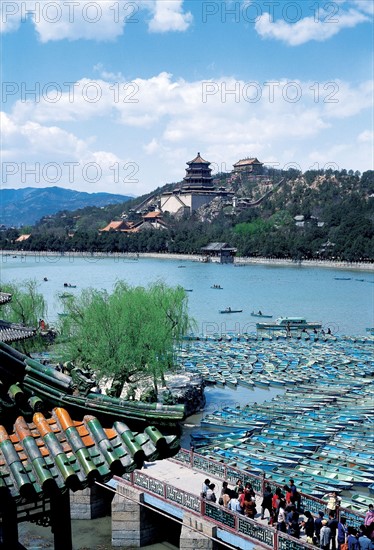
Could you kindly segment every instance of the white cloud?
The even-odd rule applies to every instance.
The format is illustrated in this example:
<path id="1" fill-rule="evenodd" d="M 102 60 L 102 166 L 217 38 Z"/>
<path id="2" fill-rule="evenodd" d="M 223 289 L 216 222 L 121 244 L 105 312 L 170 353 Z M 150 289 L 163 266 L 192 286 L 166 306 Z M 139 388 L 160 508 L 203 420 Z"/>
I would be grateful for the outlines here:
<path id="1" fill-rule="evenodd" d="M 321 86 L 320 92 L 322 101 L 324 102 L 326 114 L 331 118 L 347 118 L 355 116 L 365 109 L 371 109 L 373 105 L 374 81 L 365 81 L 354 87 L 348 83 L 339 80 L 330 84 L 328 83 L 324 85 L 326 89 Z"/>
<path id="2" fill-rule="evenodd" d="M 372 81 L 354 85 L 342 81 L 321 83 L 317 89 L 314 81 L 288 81 L 284 79 L 276 83 L 248 83 L 229 77 L 214 81 L 189 81 L 174 78 L 171 74 L 163 72 L 148 79 L 137 78 L 132 83 L 100 79 L 92 81 L 84 78 L 75 83 L 73 97 L 72 90 L 63 92 L 55 104 L 42 95 L 37 102 L 19 101 L 13 106 L 12 113 L 4 116 L 4 143 L 7 159 L 40 159 L 44 162 L 64 159 L 81 163 L 98 162 L 105 168 L 102 180 L 107 186 L 112 166 L 124 157 L 141 166 L 141 183 L 136 184 L 142 193 L 168 181 L 178 181 L 183 177 L 185 163 L 201 150 L 203 156 L 227 170 L 241 157 L 252 155 L 268 162 L 277 159 L 279 163 L 297 162 L 307 168 L 314 163 L 309 160 L 309 151 L 321 161 L 325 158 L 347 168 L 346 159 L 351 161 L 349 168 L 366 169 L 371 158 L 360 151 L 355 163 L 353 153 L 346 153 L 350 141 L 352 150 L 357 151 L 357 142 L 367 145 L 367 121 L 372 105 Z M 99 90 L 97 101 L 92 101 L 92 96 Z M 136 187 L 126 190 L 131 193 L 137 193 Z M 112 180 L 112 189 L 118 192 Z"/>
<path id="3" fill-rule="evenodd" d="M 96 0 L 92 2 L 88 0 L 81 0 L 77 2 L 71 2 L 63 0 L 55 0 L 51 2 L 45 2 L 26 0 L 17 0 L 13 2 L 3 2 L 2 7 L 2 19 L 4 23 L 4 31 L 10 31 L 17 30 L 21 23 L 28 19 L 32 21 L 41 41 L 45 42 L 64 39 L 73 40 L 81 39 L 102 40 L 114 40 L 123 33 L 124 26 L 132 15 L 130 12 L 116 13 L 116 6 L 119 11 L 121 2 L 109 2 L 105 0 Z"/>
<path id="4" fill-rule="evenodd" d="M 12 32 L 18 30 L 22 22 L 31 19 L 42 43 L 66 39 L 71 41 L 81 39 L 100 41 L 113 41 L 123 34 L 126 24 L 139 24 L 141 19 L 141 12 L 150 13 L 152 17 L 148 23 L 149 30 L 153 32 L 184 31 L 189 27 L 192 21 L 192 13 L 183 11 L 183 0 L 135 0 L 131 2 L 102 0 L 79 0 L 79 2 L 72 2 L 68 0 L 55 0 L 51 2 L 28 0 L 15 0 L 11 2 L 2 2 L 0 6 L 1 24 L 0 28 L 1 32 Z"/>
<path id="5" fill-rule="evenodd" d="M 357 138 L 353 136 L 353 143 L 345 140 L 343 137 L 339 143 L 329 144 L 325 144 L 324 147 L 318 147 L 309 152 L 310 166 L 318 164 L 320 168 L 326 168 L 336 166 L 337 169 L 350 169 L 364 171 L 372 169 L 373 157 L 373 143 L 372 139 L 363 141 L 360 138 L 361 133 Z"/>
<path id="6" fill-rule="evenodd" d="M 193 19 L 191 12 L 183 12 L 183 0 L 156 0 L 153 9 L 153 17 L 149 23 L 149 31 L 154 32 L 183 31 L 188 29 Z"/>
<path id="7" fill-rule="evenodd" d="M 374 3 L 370 0 L 353 0 L 354 5 L 359 9 L 366 13 L 370 15 L 374 15 Z"/>
<path id="8" fill-rule="evenodd" d="M 21 187 L 25 186 L 42 187 L 52 185 L 90 192 L 103 191 L 126 194 L 131 192 L 140 193 L 139 182 L 135 177 L 130 180 L 129 176 L 137 173 L 137 167 L 127 159 L 121 158 L 111 151 L 93 150 L 90 146 L 91 139 L 82 140 L 73 134 L 55 126 L 46 126 L 30 121 L 20 124 L 4 112 L 0 112 L 0 123 L 2 130 L 3 149 L 2 154 L 2 184 L 4 188 Z"/>
<path id="9" fill-rule="evenodd" d="M 291 46 L 297 46 L 308 42 L 312 40 L 321 42 L 325 41 L 340 32 L 342 29 L 354 27 L 358 24 L 369 20 L 368 16 L 354 9 L 346 11 L 339 10 L 335 16 L 328 12 L 320 9 L 318 21 L 313 16 L 305 17 L 292 24 L 282 20 L 272 21 L 270 14 L 266 13 L 262 14 L 255 23 L 255 29 L 262 38 L 274 39 L 282 41 Z"/>
<path id="10" fill-rule="evenodd" d="M 360 143 L 372 143 L 374 149 L 374 132 L 371 130 L 365 130 L 359 134 L 357 138 L 357 141 Z"/>
<path id="11" fill-rule="evenodd" d="M 153 154 L 157 152 L 161 149 L 160 145 L 157 139 L 155 138 L 154 137 L 151 141 L 143 146 L 144 151 L 148 154 Z"/>
<path id="12" fill-rule="evenodd" d="M 124 81 L 125 79 L 124 75 L 120 72 L 112 73 L 114 72 L 108 71 L 107 71 L 102 63 L 98 63 L 92 67 L 94 72 L 99 74 L 100 78 L 107 81 L 117 82 Z"/>

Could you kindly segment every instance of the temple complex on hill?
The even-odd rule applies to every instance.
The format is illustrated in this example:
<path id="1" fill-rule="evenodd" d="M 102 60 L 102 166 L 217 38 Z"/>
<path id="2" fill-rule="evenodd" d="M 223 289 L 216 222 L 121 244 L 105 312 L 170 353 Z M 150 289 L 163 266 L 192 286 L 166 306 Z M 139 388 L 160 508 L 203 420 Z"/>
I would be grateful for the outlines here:
<path id="1" fill-rule="evenodd" d="M 112 231 L 126 233 L 134 233 L 148 229 L 165 229 L 167 226 L 162 216 L 166 212 L 173 215 L 190 215 L 201 207 L 208 205 L 215 199 L 222 199 L 231 203 L 234 198 L 234 192 L 228 190 L 224 187 L 218 187 L 215 183 L 212 174 L 211 162 L 204 159 L 198 151 L 196 158 L 187 162 L 186 173 L 182 181 L 175 186 L 171 191 L 163 192 L 160 197 L 156 192 L 138 205 L 137 214 L 142 215 L 142 221 L 134 222 L 123 219 L 119 221 L 112 221 L 99 232 L 107 232 Z M 233 165 L 234 169 L 231 176 L 227 181 L 228 183 L 244 176 L 253 179 L 266 178 L 263 174 L 263 164 L 255 157 L 241 159 Z"/>
<path id="2" fill-rule="evenodd" d="M 190 214 L 202 206 L 209 204 L 215 197 L 227 197 L 233 194 L 221 188 L 217 189 L 214 188 L 212 172 L 209 161 L 204 160 L 198 152 L 196 157 L 187 163 L 188 167 L 186 170 L 186 174 L 181 185 L 170 192 L 166 192 L 161 195 L 160 206 L 162 212 L 168 212 L 172 214 L 180 213 L 185 214 Z"/>

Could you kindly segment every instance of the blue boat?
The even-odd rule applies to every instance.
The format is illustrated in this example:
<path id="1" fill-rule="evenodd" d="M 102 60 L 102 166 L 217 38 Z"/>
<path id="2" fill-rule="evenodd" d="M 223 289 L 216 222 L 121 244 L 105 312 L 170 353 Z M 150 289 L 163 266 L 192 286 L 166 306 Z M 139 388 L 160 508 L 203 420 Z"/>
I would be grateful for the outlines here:
<path id="1" fill-rule="evenodd" d="M 294 440 L 288 439 L 267 438 L 263 436 L 259 435 L 257 436 L 253 436 L 252 440 L 256 440 L 261 441 L 264 443 L 270 443 L 275 445 L 280 444 L 285 445 L 283 446 L 298 447 L 313 450 L 317 449 L 321 445 L 325 443 L 324 441 L 318 442 L 306 442 L 299 439 Z"/>

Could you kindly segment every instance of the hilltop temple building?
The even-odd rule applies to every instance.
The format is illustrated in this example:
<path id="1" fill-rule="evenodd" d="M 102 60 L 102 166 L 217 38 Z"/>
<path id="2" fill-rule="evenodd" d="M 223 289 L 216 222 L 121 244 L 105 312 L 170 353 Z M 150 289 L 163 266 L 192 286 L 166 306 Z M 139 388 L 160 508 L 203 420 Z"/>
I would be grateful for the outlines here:
<path id="1" fill-rule="evenodd" d="M 188 166 L 182 185 L 172 191 L 163 193 L 161 196 L 160 207 L 162 212 L 190 214 L 202 206 L 208 204 L 216 197 L 226 197 L 230 194 L 226 190 L 214 188 L 212 172 L 209 161 L 204 160 L 198 151 L 196 158 L 186 163 Z"/>
<path id="2" fill-rule="evenodd" d="M 246 158 L 239 161 L 233 165 L 235 173 L 246 173 L 252 175 L 263 175 L 263 163 L 256 158 Z"/>
<path id="3" fill-rule="evenodd" d="M 213 188 L 213 178 L 211 174 L 212 170 L 210 167 L 210 162 L 203 159 L 198 151 L 196 158 L 188 162 L 187 163 L 188 167 L 186 170 L 186 175 L 184 178 L 183 189 L 194 189 L 198 191 L 205 190 Z"/>

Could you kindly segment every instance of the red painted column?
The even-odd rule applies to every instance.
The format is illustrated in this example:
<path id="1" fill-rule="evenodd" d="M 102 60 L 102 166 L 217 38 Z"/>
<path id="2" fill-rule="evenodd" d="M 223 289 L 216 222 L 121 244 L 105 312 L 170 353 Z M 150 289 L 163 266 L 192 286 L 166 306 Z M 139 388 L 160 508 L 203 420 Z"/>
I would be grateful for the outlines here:
<path id="1" fill-rule="evenodd" d="M 274 550 L 278 550 L 279 545 L 278 532 L 279 531 L 275 530 L 274 535 Z"/>

